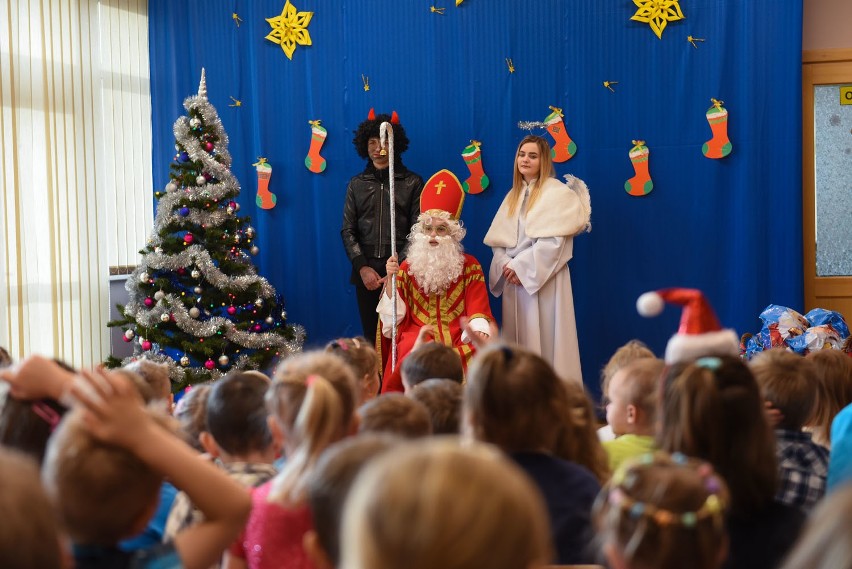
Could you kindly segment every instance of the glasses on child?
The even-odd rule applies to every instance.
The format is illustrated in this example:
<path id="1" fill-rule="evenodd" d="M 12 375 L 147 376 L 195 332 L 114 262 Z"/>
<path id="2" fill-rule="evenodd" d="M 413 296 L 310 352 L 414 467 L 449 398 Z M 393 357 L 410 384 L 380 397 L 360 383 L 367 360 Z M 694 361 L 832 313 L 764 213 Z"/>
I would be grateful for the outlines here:
<path id="1" fill-rule="evenodd" d="M 434 231 L 438 236 L 445 236 L 449 234 L 450 230 L 449 225 L 438 225 L 424 224 L 422 227 L 422 232 L 428 235 Z"/>

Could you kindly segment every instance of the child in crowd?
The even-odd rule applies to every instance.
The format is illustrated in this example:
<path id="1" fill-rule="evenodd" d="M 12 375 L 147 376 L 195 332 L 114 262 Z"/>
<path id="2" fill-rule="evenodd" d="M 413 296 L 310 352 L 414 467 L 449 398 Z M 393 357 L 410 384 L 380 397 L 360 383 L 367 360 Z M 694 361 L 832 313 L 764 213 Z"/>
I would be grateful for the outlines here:
<path id="1" fill-rule="evenodd" d="M 573 414 L 565 384 L 541 357 L 519 348 L 495 344 L 478 353 L 469 369 L 464 396 L 464 428 L 478 440 L 494 444 L 506 452 L 536 484 L 544 497 L 551 523 L 551 535 L 557 552 L 556 561 L 560 564 L 590 563 L 597 557 L 592 548 L 591 508 L 601 485 L 591 472 L 560 453 L 567 447 L 562 439 L 569 437 L 572 429 Z"/>
<path id="2" fill-rule="evenodd" d="M 272 464 L 276 457 L 278 446 L 273 439 L 267 423 L 267 413 L 264 400 L 270 381 L 264 376 L 248 373 L 232 372 L 212 383 L 207 401 L 206 429 L 200 436 L 202 446 L 210 457 L 215 458 L 220 467 L 233 479 L 247 487 L 257 486 L 271 479 L 277 473 Z M 201 521 L 202 515 L 193 505 L 186 493 L 182 492 L 176 497 L 165 528 L 165 538 L 170 539 L 184 529 Z"/>
<path id="3" fill-rule="evenodd" d="M 737 357 L 703 357 L 693 362 L 682 362 L 671 365 L 664 374 L 664 381 L 658 442 L 661 449 L 671 453 L 678 452 L 709 462 L 726 481 L 730 494 L 730 511 L 727 520 L 730 542 L 730 553 L 723 567 L 727 569 L 755 569 L 776 567 L 798 535 L 804 518 L 800 509 L 774 502 L 778 481 L 772 432 L 763 412 L 763 402 L 758 385 L 748 367 Z"/>
<path id="4" fill-rule="evenodd" d="M 460 431 L 460 423 L 463 395 L 463 388 L 461 384 L 455 381 L 447 379 L 429 379 L 416 385 L 410 390 L 406 390 L 406 395 L 425 406 L 429 413 L 432 429 L 432 434 L 436 435 L 445 434 L 459 435 Z"/>
<path id="5" fill-rule="evenodd" d="M 601 372 L 601 389 L 602 397 L 601 402 L 603 407 L 605 408 L 609 398 L 609 385 L 612 378 L 618 370 L 632 362 L 639 359 L 652 358 L 657 358 L 654 354 L 645 344 L 638 340 L 634 339 L 628 342 L 617 349 L 606 363 Z M 597 430 L 600 441 L 614 440 L 615 436 L 610 425 L 606 425 Z"/>
<path id="6" fill-rule="evenodd" d="M 817 385 L 811 362 L 791 352 L 776 349 L 760 353 L 751 361 L 750 367 L 761 390 L 764 399 L 782 414 L 780 421 L 775 427 L 776 456 L 778 463 L 780 484 L 776 498 L 778 502 L 802 508 L 807 513 L 825 493 L 828 470 L 829 450 L 813 442 L 811 433 L 803 431 L 803 426 L 812 415 L 817 394 Z"/>
<path id="7" fill-rule="evenodd" d="M 133 372 L 140 376 L 150 387 L 152 400 L 160 402 L 168 413 L 171 413 L 173 405 L 173 395 L 171 391 L 171 382 L 169 376 L 169 369 L 167 365 L 163 363 L 158 363 L 146 358 L 141 358 L 122 367 L 122 369 Z"/>
<path id="8" fill-rule="evenodd" d="M 842 485 L 849 485 L 852 481 L 852 403 L 840 411 L 836 416 L 831 427 L 831 439 L 833 443 L 833 450 L 830 457 L 827 484 L 827 491 L 832 492 Z"/>
<path id="9" fill-rule="evenodd" d="M 348 569 L 539 569 L 547 565 L 552 555 L 546 514 L 540 495 L 520 469 L 490 449 L 477 445 L 461 448 L 453 441 L 442 439 L 425 439 L 384 454 L 369 465 L 358 477 L 345 504 L 342 537 L 342 566 Z"/>
<path id="10" fill-rule="evenodd" d="M 179 422 L 181 435 L 188 444 L 200 452 L 205 452 L 204 448 L 201 443 L 200 436 L 206 429 L 207 400 L 210 392 L 210 385 L 206 383 L 189 386 L 183 396 L 178 402 L 174 410 L 174 416 Z"/>
<path id="11" fill-rule="evenodd" d="M 394 434 L 410 439 L 432 435 L 431 420 L 427 408 L 419 402 L 400 393 L 387 393 L 363 405 L 357 410 L 358 420 L 358 433 L 383 433 Z"/>
<path id="12" fill-rule="evenodd" d="M 359 386 L 359 396 L 358 401 L 359 405 L 376 397 L 380 386 L 379 372 L 381 361 L 375 349 L 364 337 L 355 337 L 353 338 L 340 338 L 328 343 L 324 351 L 332 353 L 340 357 L 352 368 Z"/>
<path id="13" fill-rule="evenodd" d="M 818 389 L 815 409 L 813 415 L 806 425 L 813 434 L 813 441 L 831 450 L 831 439 L 830 432 L 832 422 L 841 409 L 852 403 L 852 359 L 844 351 L 831 349 L 824 349 L 809 353 L 805 358 L 811 362 L 817 381 Z"/>
<path id="14" fill-rule="evenodd" d="M 659 391 L 658 387 L 660 376 L 664 366 L 663 361 L 655 358 L 641 358 L 619 369 L 611 379 L 608 390 L 607 421 L 617 438 L 602 444 L 608 455 L 610 469 L 614 472 L 625 459 L 651 452 L 655 447 L 655 433 Z"/>
<path id="15" fill-rule="evenodd" d="M 812 512 L 802 535 L 783 565 L 781 569 L 852 569 L 852 535 L 849 530 L 852 525 L 852 486 L 847 486 L 841 490 L 832 494 L 830 499 L 823 500 Z"/>
<path id="16" fill-rule="evenodd" d="M 567 395 L 568 407 L 570 411 L 570 421 L 564 421 L 560 427 L 565 427 L 565 434 L 560 437 L 558 455 L 586 468 L 593 474 L 600 484 L 604 484 L 609 478 L 611 473 L 608 463 L 608 457 L 596 433 L 597 425 L 594 406 L 583 385 L 578 382 L 571 381 L 562 383 Z"/>
<path id="17" fill-rule="evenodd" d="M 400 372 L 405 393 L 410 391 L 413 387 L 423 381 L 430 379 L 447 379 L 455 381 L 461 384 L 464 380 L 464 372 L 461 359 L 457 351 L 450 347 L 439 342 L 429 342 L 416 347 L 402 362 Z"/>
<path id="18" fill-rule="evenodd" d="M 690 459 L 683 455 L 658 452 L 627 460 L 600 494 L 595 506 L 595 519 L 603 551 L 612 569 L 718 569 L 726 558 L 728 543 L 724 517 L 728 497 L 726 485 L 709 464 Z"/>
<path id="19" fill-rule="evenodd" d="M 199 459 L 195 453 L 164 426 L 164 417 L 157 418 L 146 409 L 136 387 L 125 375 L 97 370 L 75 378 L 64 376 L 77 408 L 67 415 L 51 438 L 42 474 L 46 489 L 56 505 L 59 518 L 74 543 L 74 555 L 77 569 L 134 567 L 203 569 L 213 563 L 244 525 L 251 504 L 243 489 L 212 465 Z M 177 535 L 174 542 L 133 553 L 121 552 L 115 545 L 123 538 L 133 534 L 146 524 L 156 504 L 163 477 L 169 477 L 177 487 L 186 491 L 205 515 L 205 521 Z"/>
<path id="20" fill-rule="evenodd" d="M 315 567 L 319 569 L 334 569 L 340 564 L 340 542 L 341 520 L 346 498 L 357 476 L 369 462 L 399 444 L 401 440 L 392 436 L 380 434 L 364 434 L 335 443 L 320 457 L 308 488 L 308 500 L 313 520 L 314 528 L 305 535 L 304 546 Z"/>
<path id="21" fill-rule="evenodd" d="M 52 506 L 40 482 L 37 464 L 29 457 L 19 452 L 0 447 L 0 515 L 4 521 L 0 525 L 0 567 L 19 569 L 70 569 L 71 563 L 67 556 Z"/>
<path id="22" fill-rule="evenodd" d="M 225 567 L 231 569 L 248 567 L 252 569 L 282 568 L 295 569 L 313 567 L 303 548 L 304 535 L 313 528 L 307 500 L 307 489 L 319 456 L 329 446 L 352 432 L 354 425 L 354 411 L 359 392 L 355 376 L 347 364 L 337 356 L 323 352 L 306 352 L 283 361 L 266 396 L 267 408 L 273 418 L 269 425 L 284 442 L 286 465 L 272 480 L 252 490 L 252 512 L 243 534 L 230 548 Z"/>

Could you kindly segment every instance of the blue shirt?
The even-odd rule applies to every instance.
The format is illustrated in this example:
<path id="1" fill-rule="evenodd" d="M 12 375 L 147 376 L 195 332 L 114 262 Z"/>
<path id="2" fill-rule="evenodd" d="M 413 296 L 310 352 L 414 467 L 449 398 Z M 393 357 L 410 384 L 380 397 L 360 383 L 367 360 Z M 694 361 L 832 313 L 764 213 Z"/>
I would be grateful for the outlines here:
<path id="1" fill-rule="evenodd" d="M 832 451 L 829 463 L 827 483 L 828 490 L 832 491 L 844 484 L 852 483 L 852 404 L 840 411 L 835 417 L 831 426 Z"/>

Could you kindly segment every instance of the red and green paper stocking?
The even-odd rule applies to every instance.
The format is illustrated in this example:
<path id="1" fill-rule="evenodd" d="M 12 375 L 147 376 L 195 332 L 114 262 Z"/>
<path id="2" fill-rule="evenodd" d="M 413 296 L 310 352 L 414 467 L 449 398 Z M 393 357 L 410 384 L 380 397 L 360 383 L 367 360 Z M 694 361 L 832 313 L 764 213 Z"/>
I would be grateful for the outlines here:
<path id="1" fill-rule="evenodd" d="M 269 182 L 271 178 L 272 168 L 265 158 L 259 158 L 257 163 L 253 164 L 256 168 L 258 179 L 258 189 L 256 197 L 256 205 L 262 209 L 271 209 L 277 204 L 277 196 L 269 191 Z"/>
<path id="2" fill-rule="evenodd" d="M 629 151 L 629 156 L 635 171 L 635 175 L 623 184 L 626 191 L 629 195 L 636 196 L 644 196 L 650 193 L 653 188 L 653 183 L 650 177 L 649 170 L 649 156 L 650 152 L 644 141 L 633 140 L 634 147 Z"/>
<path id="3" fill-rule="evenodd" d="M 564 162 L 570 159 L 576 153 L 577 147 L 568 134 L 563 119 L 564 116 L 561 109 L 550 106 L 552 112 L 545 118 L 544 122 L 547 130 L 554 138 L 554 144 L 551 150 L 552 160 L 558 163 Z"/>
<path id="4" fill-rule="evenodd" d="M 463 182 L 462 187 L 465 193 L 472 194 L 478 194 L 488 187 L 489 183 L 489 178 L 484 172 L 481 158 L 480 141 L 471 141 L 471 144 L 466 147 L 461 154 L 472 175 Z"/>
<path id="5" fill-rule="evenodd" d="M 309 121 L 312 134 L 309 152 L 305 160 L 305 165 L 312 173 L 322 173 L 326 168 L 327 164 L 325 159 L 320 156 L 320 150 L 327 137 L 327 131 L 324 127 L 320 126 L 320 120 Z"/>
<path id="6" fill-rule="evenodd" d="M 730 154 L 732 149 L 732 145 L 728 137 L 728 112 L 723 106 L 723 101 L 710 98 L 714 105 L 706 112 L 706 117 L 709 123 L 713 138 L 703 144 L 702 151 L 705 157 L 713 159 L 718 159 L 723 158 Z"/>

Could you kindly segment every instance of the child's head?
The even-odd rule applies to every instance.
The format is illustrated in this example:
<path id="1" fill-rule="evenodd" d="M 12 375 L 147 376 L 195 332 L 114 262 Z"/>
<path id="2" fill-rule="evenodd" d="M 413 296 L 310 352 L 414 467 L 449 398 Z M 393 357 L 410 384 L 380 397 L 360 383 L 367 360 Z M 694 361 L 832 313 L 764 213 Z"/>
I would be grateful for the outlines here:
<path id="1" fill-rule="evenodd" d="M 359 424 L 358 433 L 383 433 L 394 434 L 410 439 L 427 436 L 433 432 L 429 412 L 423 404 L 399 393 L 388 393 L 367 402 L 358 409 Z"/>
<path id="2" fill-rule="evenodd" d="M 814 440 L 821 444 L 830 445 L 831 441 L 830 432 L 831 424 L 834 418 L 840 410 L 852 403 L 852 359 L 844 351 L 831 349 L 824 349 L 809 353 L 806 358 L 811 364 L 817 381 L 818 389 L 816 404 L 810 424 L 814 427 Z"/>
<path id="3" fill-rule="evenodd" d="M 776 349 L 759 353 L 749 364 L 752 372 L 759 386 L 764 399 L 780 411 L 783 417 L 777 428 L 793 430 L 800 430 L 812 416 L 818 388 L 810 361 L 785 350 Z"/>
<path id="4" fill-rule="evenodd" d="M 831 494 L 830 498 L 823 499 L 811 513 L 805 526 L 795 546 L 780 569 L 833 569 L 848 568 L 852 559 L 852 537 L 849 530 L 852 525 L 852 485 L 848 485 Z"/>
<path id="5" fill-rule="evenodd" d="M 353 569 L 430 569 L 436 567 L 447 569 L 530 569 L 544 566 L 551 560 L 552 552 L 548 519 L 542 498 L 527 476 L 508 460 L 491 449 L 477 445 L 461 449 L 453 440 L 427 439 L 397 449 L 376 459 L 359 475 L 347 499 L 343 518 L 342 543 L 343 566 Z"/>
<path id="6" fill-rule="evenodd" d="M 557 455 L 565 459 L 570 460 L 585 467 L 592 472 L 601 484 L 605 483 L 610 477 L 610 470 L 608 456 L 597 434 L 597 424 L 594 407 L 583 385 L 577 382 L 563 382 L 567 397 L 567 403 L 569 411 L 568 420 L 564 420 L 562 427 L 564 431 L 556 451 Z"/>
<path id="7" fill-rule="evenodd" d="M 270 497 L 280 503 L 297 504 L 304 501 L 309 474 L 320 455 L 329 445 L 345 436 L 352 428 L 357 395 L 356 380 L 352 371 L 346 363 L 335 355 L 316 351 L 299 354 L 286 360 L 277 369 L 275 379 L 266 396 L 267 409 L 273 418 L 271 425 L 283 438 L 288 460 L 283 470 L 276 476 Z"/>
<path id="8" fill-rule="evenodd" d="M 462 383 L 464 379 L 464 372 L 461 359 L 456 350 L 439 342 L 429 342 L 412 351 L 402 362 L 400 370 L 402 382 L 406 392 L 421 382 L 430 379 L 447 379 Z"/>
<path id="9" fill-rule="evenodd" d="M 22 569 L 56 568 L 61 566 L 60 534 L 54 511 L 46 494 L 40 483 L 37 465 L 27 456 L 0 446 L 0 517 L 3 521 L 0 525 L 0 567 Z"/>
<path id="10" fill-rule="evenodd" d="M 162 477 L 129 451 L 121 448 L 99 442 L 87 432 L 83 424 L 83 411 L 75 410 L 68 413 L 50 439 L 42 474 L 44 485 L 55 504 L 62 525 L 76 544 L 113 545 L 141 530 L 153 513 L 158 501 Z"/>
<path id="11" fill-rule="evenodd" d="M 245 461 L 248 456 L 269 454 L 273 446 L 273 440 L 267 423 L 267 412 L 264 400 L 270 381 L 256 374 L 232 372 L 213 383 L 207 399 L 206 428 L 219 450 L 227 455 L 226 460 L 240 460 Z"/>
<path id="12" fill-rule="evenodd" d="M 643 358 L 632 362 L 619 369 L 610 380 L 608 392 L 609 402 L 607 406 L 607 421 L 616 436 L 627 434 L 653 435 L 658 405 L 660 375 L 664 366 L 664 361 L 654 358 Z"/>
<path id="13" fill-rule="evenodd" d="M 4 347 L 0 346 L 0 368 L 4 368 L 10 366 L 13 362 L 12 358 L 8 352 Z"/>
<path id="14" fill-rule="evenodd" d="M 636 360 L 648 358 L 656 358 L 655 354 L 641 341 L 633 339 L 620 347 L 614 352 L 601 371 L 601 380 L 602 396 L 606 399 L 608 398 L 609 384 L 612 378 L 618 370 Z"/>
<path id="15" fill-rule="evenodd" d="M 27 401 L 8 396 L 0 411 L 0 446 L 12 448 L 25 453 L 40 464 L 43 460 L 49 438 L 67 410 L 64 406 L 51 399 L 44 399 L 36 401 Z"/>
<path id="16" fill-rule="evenodd" d="M 455 381 L 447 379 L 429 379 L 414 386 L 406 395 L 419 402 L 425 406 L 429 413 L 432 427 L 432 434 L 459 434 L 463 394 L 463 386 Z"/>
<path id="17" fill-rule="evenodd" d="M 358 402 L 362 403 L 376 397 L 380 383 L 379 375 L 380 359 L 373 345 L 361 336 L 352 338 L 339 338 L 327 344 L 325 351 L 339 356 L 352 368 L 359 386 L 359 397 Z"/>
<path id="18" fill-rule="evenodd" d="M 775 447 L 771 429 L 764 414 L 763 401 L 757 384 L 747 365 L 738 358 L 727 356 L 701 358 L 692 363 L 683 362 L 672 365 L 665 373 L 660 412 L 661 418 L 658 442 L 661 449 L 672 453 L 678 452 L 707 461 L 726 479 L 731 495 L 731 509 L 738 513 L 747 513 L 763 507 L 772 501 L 777 485 Z"/>
<path id="19" fill-rule="evenodd" d="M 174 414 L 179 423 L 181 436 L 186 443 L 201 452 L 205 450 L 201 444 L 200 439 L 201 432 L 206 431 L 207 411 L 207 401 L 210 391 L 210 384 L 195 384 L 186 391 L 175 407 Z"/>
<path id="20" fill-rule="evenodd" d="M 671 455 L 659 452 L 628 463 L 617 471 L 598 496 L 593 513 L 603 549 L 613 568 L 646 569 L 679 569 L 685 567 L 700 569 L 717 569 L 724 560 L 727 552 L 727 536 L 724 519 L 725 509 L 728 499 L 726 485 L 709 464 L 691 459 L 682 454 Z"/>
<path id="21" fill-rule="evenodd" d="M 335 443 L 325 451 L 317 463 L 308 488 L 308 502 L 312 515 L 313 535 L 306 538 L 306 547 L 315 559 L 315 565 L 319 566 L 318 560 L 328 567 L 336 567 L 340 561 L 340 541 L 341 519 L 346 498 L 353 483 L 366 464 L 401 441 L 397 438 L 389 435 L 377 434 L 364 434 Z"/>
<path id="22" fill-rule="evenodd" d="M 153 399 L 160 400 L 171 401 L 172 397 L 171 386 L 171 381 L 169 377 L 169 369 L 167 365 L 163 363 L 158 363 L 146 358 L 141 358 L 123 367 L 137 374 L 151 387 Z"/>

